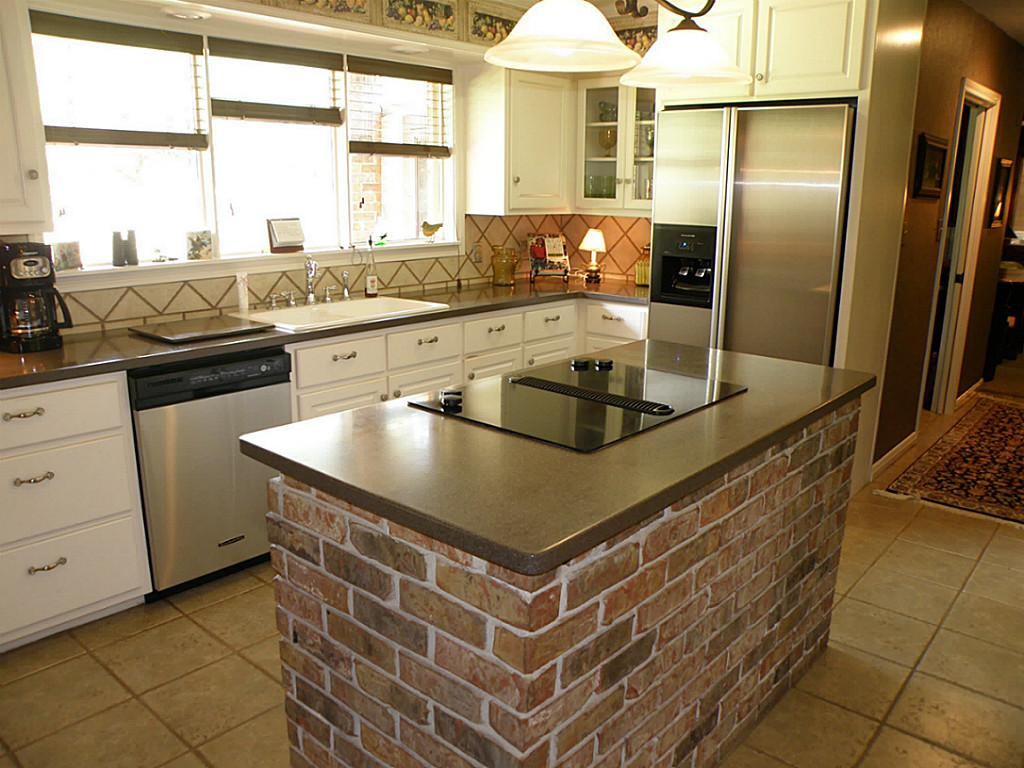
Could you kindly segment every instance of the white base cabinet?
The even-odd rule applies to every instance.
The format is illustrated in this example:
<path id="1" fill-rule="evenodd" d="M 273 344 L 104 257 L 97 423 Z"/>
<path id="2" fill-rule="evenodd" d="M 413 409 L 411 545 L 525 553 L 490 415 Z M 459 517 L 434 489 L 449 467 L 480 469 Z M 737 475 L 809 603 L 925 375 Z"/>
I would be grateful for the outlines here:
<path id="1" fill-rule="evenodd" d="M 82 623 L 119 605 L 137 602 L 152 589 L 150 576 L 125 375 L 121 373 L 4 391 L 0 398 L 0 585 L 0 650 L 69 623 Z"/>

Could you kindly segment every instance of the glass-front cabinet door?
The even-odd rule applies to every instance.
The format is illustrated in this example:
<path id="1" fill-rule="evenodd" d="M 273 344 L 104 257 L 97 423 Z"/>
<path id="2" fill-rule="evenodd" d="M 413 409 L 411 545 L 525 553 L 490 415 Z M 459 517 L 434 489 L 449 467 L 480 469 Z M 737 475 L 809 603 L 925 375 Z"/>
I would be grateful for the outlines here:
<path id="1" fill-rule="evenodd" d="M 583 210 L 624 209 L 642 214 L 650 212 L 653 185 L 654 89 L 637 89 L 620 86 L 617 77 L 579 81 L 580 136 L 578 161 L 577 196 L 578 207 Z"/>

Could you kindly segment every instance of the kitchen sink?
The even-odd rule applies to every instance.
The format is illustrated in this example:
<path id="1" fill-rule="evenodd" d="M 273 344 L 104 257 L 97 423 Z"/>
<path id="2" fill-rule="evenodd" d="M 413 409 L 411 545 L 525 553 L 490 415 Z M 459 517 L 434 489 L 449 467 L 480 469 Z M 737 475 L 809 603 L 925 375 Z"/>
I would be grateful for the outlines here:
<path id="1" fill-rule="evenodd" d="M 376 297 L 346 300 L 338 299 L 331 302 L 309 306 L 305 305 L 247 312 L 236 315 L 257 322 L 272 324 L 280 330 L 299 331 L 339 326 L 377 319 L 412 315 L 448 308 L 449 304 L 394 297 Z"/>

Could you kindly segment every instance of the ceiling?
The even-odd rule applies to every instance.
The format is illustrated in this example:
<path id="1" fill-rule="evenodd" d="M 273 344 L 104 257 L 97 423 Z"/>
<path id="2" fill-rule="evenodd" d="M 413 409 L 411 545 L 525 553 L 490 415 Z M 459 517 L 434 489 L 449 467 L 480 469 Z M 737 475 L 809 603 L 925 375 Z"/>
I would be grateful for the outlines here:
<path id="1" fill-rule="evenodd" d="M 1024 46 L 1024 3 L 1020 0 L 964 0 L 967 4 L 983 15 Z"/>

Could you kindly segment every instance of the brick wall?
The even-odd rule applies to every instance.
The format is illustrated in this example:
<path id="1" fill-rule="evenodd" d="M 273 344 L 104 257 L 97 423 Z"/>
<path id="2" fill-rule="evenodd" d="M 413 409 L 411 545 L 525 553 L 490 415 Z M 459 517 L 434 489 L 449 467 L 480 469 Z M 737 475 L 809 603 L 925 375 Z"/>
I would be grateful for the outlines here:
<path id="1" fill-rule="evenodd" d="M 271 482 L 269 526 L 274 566 L 292 766 L 443 766 L 456 768 L 713 766 L 800 675 L 826 644 L 857 428 L 858 404 L 852 403 L 799 432 L 697 492 L 555 570 L 537 577 L 516 574 L 288 479 Z"/>

